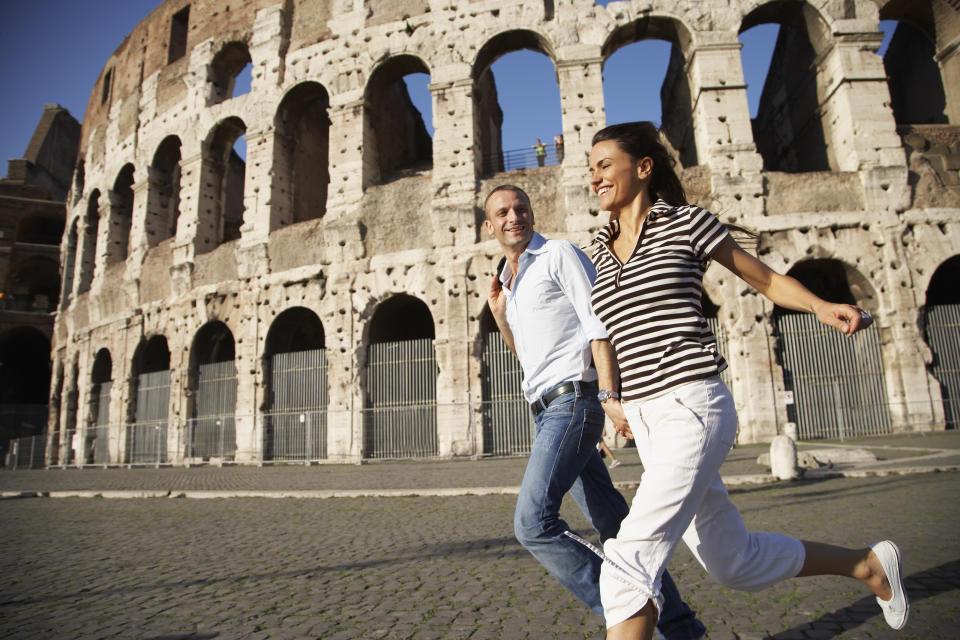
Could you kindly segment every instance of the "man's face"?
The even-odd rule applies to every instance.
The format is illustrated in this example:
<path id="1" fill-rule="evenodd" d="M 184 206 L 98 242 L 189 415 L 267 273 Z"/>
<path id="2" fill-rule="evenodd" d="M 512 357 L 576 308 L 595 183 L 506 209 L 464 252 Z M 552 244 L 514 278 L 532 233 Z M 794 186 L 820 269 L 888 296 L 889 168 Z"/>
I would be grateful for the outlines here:
<path id="1" fill-rule="evenodd" d="M 491 195 L 486 205 L 486 219 L 483 225 L 490 235 L 495 236 L 502 247 L 522 249 L 528 244 L 533 234 L 534 217 L 528 201 L 519 193 L 508 190 L 496 191 Z"/>

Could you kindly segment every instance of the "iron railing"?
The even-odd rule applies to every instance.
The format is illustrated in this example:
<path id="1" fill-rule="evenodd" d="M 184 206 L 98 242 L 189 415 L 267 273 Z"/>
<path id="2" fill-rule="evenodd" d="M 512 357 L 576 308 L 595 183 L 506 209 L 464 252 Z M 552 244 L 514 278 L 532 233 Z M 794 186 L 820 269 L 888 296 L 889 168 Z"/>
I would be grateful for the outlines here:
<path id="1" fill-rule="evenodd" d="M 486 155 L 483 159 L 483 171 L 485 175 L 489 175 L 500 172 L 507 172 L 522 169 L 556 165 L 561 164 L 563 157 L 563 151 L 556 148 L 553 144 L 549 142 L 546 146 L 542 164 L 538 159 L 535 148 L 527 148 L 503 151 Z"/>

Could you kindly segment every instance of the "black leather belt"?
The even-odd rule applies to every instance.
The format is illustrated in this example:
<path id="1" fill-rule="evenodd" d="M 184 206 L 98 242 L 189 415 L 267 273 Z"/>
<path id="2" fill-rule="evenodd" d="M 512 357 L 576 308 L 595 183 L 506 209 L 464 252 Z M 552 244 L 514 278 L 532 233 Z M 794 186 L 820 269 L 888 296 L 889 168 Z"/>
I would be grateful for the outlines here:
<path id="1" fill-rule="evenodd" d="M 531 404 L 531 409 L 533 412 L 534 416 L 538 415 L 549 406 L 550 403 L 563 395 L 576 391 L 576 386 L 574 382 L 566 382 L 552 389 L 541 396 L 538 400 Z"/>

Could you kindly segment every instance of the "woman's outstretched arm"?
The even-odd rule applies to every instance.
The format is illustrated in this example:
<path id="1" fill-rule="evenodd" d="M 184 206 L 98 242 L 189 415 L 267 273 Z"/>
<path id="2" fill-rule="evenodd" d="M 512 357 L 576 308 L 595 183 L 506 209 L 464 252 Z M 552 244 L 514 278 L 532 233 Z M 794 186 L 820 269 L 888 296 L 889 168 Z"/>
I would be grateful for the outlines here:
<path id="1" fill-rule="evenodd" d="M 820 322 L 833 327 L 845 335 L 853 335 L 863 324 L 860 310 L 855 306 L 825 301 L 811 292 L 793 277 L 777 273 L 741 248 L 733 238 L 728 236 L 714 250 L 711 257 L 742 279 L 777 305 L 790 309 L 814 313 Z"/>

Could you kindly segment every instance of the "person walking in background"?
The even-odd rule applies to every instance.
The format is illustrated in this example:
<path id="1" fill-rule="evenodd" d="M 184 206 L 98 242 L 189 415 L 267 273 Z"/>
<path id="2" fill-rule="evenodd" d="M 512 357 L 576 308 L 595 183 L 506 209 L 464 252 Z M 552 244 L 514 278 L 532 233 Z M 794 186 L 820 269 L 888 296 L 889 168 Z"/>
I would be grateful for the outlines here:
<path id="1" fill-rule="evenodd" d="M 621 464 L 606 443 L 603 436 L 605 435 L 606 431 L 605 428 L 598 443 L 597 447 L 603 456 L 610 459 L 608 465 L 610 469 L 615 468 Z"/>
<path id="2" fill-rule="evenodd" d="M 558 164 L 562 164 L 564 156 L 564 139 L 562 133 L 558 134 L 554 137 L 554 146 Z"/>
<path id="3" fill-rule="evenodd" d="M 516 505 L 513 529 L 519 542 L 572 593 L 597 613 L 603 613 L 599 588 L 600 558 L 564 534 L 571 529 L 558 514 L 564 497 L 569 492 L 602 541 L 614 536 L 629 509 L 625 500 L 615 488 L 596 448 L 604 427 L 604 403 L 615 397 L 618 387 L 612 350 L 604 327 L 591 311 L 589 297 L 595 273 L 591 260 L 570 241 L 546 239 L 534 231 L 534 217 L 528 194 L 513 185 L 501 185 L 492 190 L 484 202 L 486 231 L 497 240 L 504 255 L 491 282 L 487 303 L 507 345 L 518 359 L 524 374 L 521 388 L 534 416 L 536 433 Z M 701 637 L 706 630 L 683 600 L 666 572 L 663 578 L 664 608 L 658 627 L 667 640 L 683 640 Z"/>
<path id="4" fill-rule="evenodd" d="M 539 167 L 543 167 L 545 163 L 546 153 L 546 147 L 538 137 L 535 145 L 531 145 L 535 152 L 537 163 Z"/>
<path id="5" fill-rule="evenodd" d="M 876 596 L 888 625 L 898 630 L 906 624 L 909 608 L 901 577 L 901 555 L 894 542 L 884 541 L 860 550 L 795 539 L 781 534 L 749 532 L 728 495 L 718 471 L 735 440 L 738 421 L 731 396 L 718 374 L 726 367 L 701 308 L 702 279 L 708 259 L 717 261 L 779 306 L 814 313 L 820 321 L 851 337 L 870 317 L 854 306 L 824 302 L 792 278 L 774 272 L 739 247 L 724 225 L 710 212 L 687 204 L 684 190 L 652 123 L 628 123 L 608 127 L 594 134 L 589 162 L 590 185 L 612 220 L 595 236 L 593 259 L 598 271 L 592 294 L 593 310 L 606 326 L 617 356 L 623 403 L 614 397 L 603 406 L 619 432 L 634 438 L 645 470 L 630 510 L 616 537 L 604 542 L 600 587 L 609 638 L 650 638 L 662 607 L 662 574 L 681 538 L 711 577 L 727 587 L 756 591 L 793 576 L 836 575 L 860 579 Z"/>

